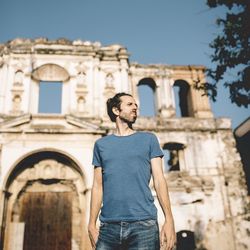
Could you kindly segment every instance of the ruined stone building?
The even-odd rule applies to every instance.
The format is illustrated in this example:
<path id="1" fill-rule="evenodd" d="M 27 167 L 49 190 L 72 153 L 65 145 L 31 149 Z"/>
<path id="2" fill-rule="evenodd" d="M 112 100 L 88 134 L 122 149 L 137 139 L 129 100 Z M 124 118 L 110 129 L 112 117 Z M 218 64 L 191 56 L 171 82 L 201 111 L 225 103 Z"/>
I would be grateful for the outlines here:
<path id="1" fill-rule="evenodd" d="M 51 41 L 41 38 L 36 40 L 24 39 L 16 39 L 0 45 L 0 225 L 1 249 L 8 250 L 77 250 L 90 249 L 86 227 L 88 221 L 90 194 L 93 173 L 92 160 L 93 143 L 99 138 L 113 132 L 114 126 L 107 117 L 105 103 L 108 97 L 122 91 L 132 93 L 139 105 L 141 114 L 135 125 L 135 129 L 151 131 L 156 134 L 166 156 L 163 162 L 165 174 L 169 188 L 178 241 L 177 250 L 205 249 L 212 250 L 238 250 L 249 249 L 249 210 L 247 206 L 247 190 L 239 154 L 237 152 L 229 118 L 215 118 L 210 108 L 208 98 L 193 87 L 196 82 L 204 81 L 204 66 L 144 65 L 130 62 L 127 49 L 119 45 L 102 46 L 98 41 L 94 43 L 78 40 L 72 42 L 65 39 Z M 143 113 L 144 105 L 149 105 L 152 110 L 150 115 Z M 42 95 L 43 86 L 48 86 L 47 97 Z M 163 223 L 163 215 L 159 208 L 159 224 Z M 55 93 L 49 89 L 57 85 Z M 143 91 L 148 91 L 147 97 L 143 96 Z"/>

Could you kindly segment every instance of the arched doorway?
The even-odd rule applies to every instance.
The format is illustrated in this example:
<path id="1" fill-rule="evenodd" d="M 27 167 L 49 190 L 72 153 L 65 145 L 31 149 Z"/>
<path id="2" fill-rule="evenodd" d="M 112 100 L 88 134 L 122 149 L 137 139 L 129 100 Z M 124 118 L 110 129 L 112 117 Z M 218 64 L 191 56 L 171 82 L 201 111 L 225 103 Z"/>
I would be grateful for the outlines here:
<path id="1" fill-rule="evenodd" d="M 6 200 L 5 223 L 6 227 L 5 230 L 4 249 L 43 250 L 80 250 L 89 248 L 89 242 L 86 228 L 85 215 L 86 203 L 84 195 L 86 191 L 84 181 L 84 177 L 79 167 L 73 160 L 59 152 L 47 151 L 41 151 L 28 156 L 18 163 L 11 173 L 6 184 L 6 190 L 9 196 Z"/>

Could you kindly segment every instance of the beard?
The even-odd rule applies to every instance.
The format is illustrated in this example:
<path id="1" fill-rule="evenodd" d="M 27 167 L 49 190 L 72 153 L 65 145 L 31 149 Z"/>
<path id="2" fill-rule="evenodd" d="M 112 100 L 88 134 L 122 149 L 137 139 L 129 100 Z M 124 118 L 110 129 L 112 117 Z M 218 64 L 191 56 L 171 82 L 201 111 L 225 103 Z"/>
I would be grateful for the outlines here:
<path id="1" fill-rule="evenodd" d="M 136 113 L 134 116 L 128 115 L 120 116 L 120 119 L 124 122 L 130 125 L 134 124 L 137 118 L 137 117 Z"/>

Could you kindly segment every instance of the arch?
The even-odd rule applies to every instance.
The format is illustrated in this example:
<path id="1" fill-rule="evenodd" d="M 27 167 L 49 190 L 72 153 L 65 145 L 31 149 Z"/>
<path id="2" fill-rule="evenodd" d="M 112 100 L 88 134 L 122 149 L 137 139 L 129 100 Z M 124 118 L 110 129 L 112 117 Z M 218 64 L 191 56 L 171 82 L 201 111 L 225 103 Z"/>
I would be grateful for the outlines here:
<path id="1" fill-rule="evenodd" d="M 107 85 L 109 87 L 114 85 L 114 77 L 112 73 L 108 73 L 105 78 L 106 87 Z"/>
<path id="2" fill-rule="evenodd" d="M 33 241 L 36 237 L 42 246 L 38 249 L 62 249 L 57 242 L 63 242 L 68 246 L 63 249 L 71 249 L 71 244 L 76 244 L 77 249 L 88 249 L 89 242 L 86 227 L 86 212 L 87 208 L 86 197 L 86 188 L 84 180 L 84 174 L 78 162 L 70 155 L 59 150 L 51 149 L 40 149 L 26 154 L 13 165 L 4 184 L 6 193 L 5 200 L 4 223 L 6 227 L 4 235 L 5 243 L 4 243 L 7 248 L 12 245 L 13 237 L 17 237 L 24 240 L 25 249 L 29 249 L 33 247 Z M 33 228 L 44 228 L 41 235 Z M 42 241 L 44 237 L 48 237 L 48 243 Z M 64 217 L 66 220 L 58 224 Z M 22 228 L 25 223 L 25 232 Z M 63 232 L 66 236 L 61 236 Z M 50 232 L 56 232 L 54 235 Z"/>
<path id="3" fill-rule="evenodd" d="M 156 85 L 155 81 L 151 78 L 144 78 L 140 80 L 137 86 L 138 90 L 139 101 L 140 105 L 139 104 L 140 114 L 142 116 L 147 116 L 151 117 L 156 116 L 157 112 L 156 98 L 155 94 L 156 90 Z"/>
<path id="4" fill-rule="evenodd" d="M 14 163 L 9 170 L 3 182 L 3 190 L 7 190 L 9 185 L 11 182 L 12 178 L 15 178 L 15 174 L 16 176 L 21 170 L 22 172 L 22 166 L 24 166 L 26 162 L 26 160 L 30 159 L 31 156 L 36 156 L 37 160 L 44 159 L 41 154 L 44 153 L 47 157 L 47 158 L 52 154 L 58 155 L 57 159 L 61 156 L 66 159 L 68 163 L 71 162 L 71 166 L 84 178 L 86 176 L 82 167 L 81 166 L 80 162 L 67 152 L 53 148 L 41 148 L 27 153 L 15 161 Z M 48 153 L 47 155 L 45 154 Z"/>
<path id="5" fill-rule="evenodd" d="M 83 96 L 79 96 L 77 100 L 77 111 L 82 113 L 83 112 L 85 111 L 85 105 L 86 101 L 84 97 Z"/>
<path id="6" fill-rule="evenodd" d="M 17 94 L 13 97 L 12 101 L 15 103 L 20 103 L 21 101 L 21 96 Z"/>
<path id="7" fill-rule="evenodd" d="M 24 74 L 22 70 L 17 70 L 15 73 L 14 80 L 14 84 L 22 84 L 23 82 L 23 76 Z"/>
<path id="8" fill-rule="evenodd" d="M 175 142 L 168 142 L 163 145 L 164 161 L 164 167 L 165 171 L 180 171 L 181 169 L 185 169 L 185 161 L 183 151 L 185 147 L 185 145 L 181 143 Z"/>
<path id="9" fill-rule="evenodd" d="M 86 75 L 84 71 L 80 71 L 79 73 L 78 71 L 77 78 L 77 84 L 84 85 L 86 80 Z"/>
<path id="10" fill-rule="evenodd" d="M 190 86 L 187 81 L 183 80 L 176 80 L 173 85 L 174 89 L 175 97 L 176 115 L 182 117 L 189 117 L 193 116 L 192 107 L 191 97 L 190 92 Z M 178 93 L 177 91 L 178 89 Z"/>
<path id="11" fill-rule="evenodd" d="M 32 72 L 32 76 L 35 80 L 40 81 L 52 81 L 63 82 L 67 81 L 70 77 L 69 73 L 62 67 L 56 64 L 45 64 L 37 68 Z"/>
<path id="12" fill-rule="evenodd" d="M 12 103 L 12 107 L 13 111 L 19 111 L 20 109 L 20 107 L 22 99 L 20 95 L 18 94 L 17 94 L 13 96 Z"/>
<path id="13" fill-rule="evenodd" d="M 177 233 L 177 243 L 176 250 L 195 250 L 196 248 L 195 241 L 195 237 L 194 232 L 187 230 L 182 230 L 178 232 Z"/>

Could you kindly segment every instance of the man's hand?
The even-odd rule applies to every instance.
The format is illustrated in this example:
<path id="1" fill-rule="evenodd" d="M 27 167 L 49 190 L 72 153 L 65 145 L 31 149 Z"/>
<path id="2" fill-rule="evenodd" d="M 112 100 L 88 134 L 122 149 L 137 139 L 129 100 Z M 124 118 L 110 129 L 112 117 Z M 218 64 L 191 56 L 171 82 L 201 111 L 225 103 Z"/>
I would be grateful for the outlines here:
<path id="1" fill-rule="evenodd" d="M 93 250 L 94 249 L 96 248 L 96 244 L 98 239 L 99 234 L 99 230 L 97 229 L 95 225 L 94 226 L 90 225 L 89 224 L 88 229 L 89 236 Z"/>
<path id="2" fill-rule="evenodd" d="M 172 250 L 176 243 L 176 235 L 175 231 L 174 224 L 172 221 L 168 221 L 163 224 L 160 235 L 160 241 L 162 249 L 167 250 Z"/>

